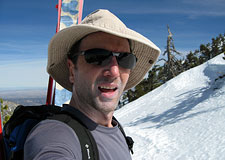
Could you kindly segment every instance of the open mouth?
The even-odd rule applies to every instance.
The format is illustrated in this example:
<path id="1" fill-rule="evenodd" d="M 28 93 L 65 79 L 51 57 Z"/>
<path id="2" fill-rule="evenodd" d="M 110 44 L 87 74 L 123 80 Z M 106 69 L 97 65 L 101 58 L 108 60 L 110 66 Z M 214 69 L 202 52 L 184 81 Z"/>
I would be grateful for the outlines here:
<path id="1" fill-rule="evenodd" d="M 110 87 L 102 86 L 97 88 L 102 92 L 113 92 L 117 90 L 117 87 Z"/>

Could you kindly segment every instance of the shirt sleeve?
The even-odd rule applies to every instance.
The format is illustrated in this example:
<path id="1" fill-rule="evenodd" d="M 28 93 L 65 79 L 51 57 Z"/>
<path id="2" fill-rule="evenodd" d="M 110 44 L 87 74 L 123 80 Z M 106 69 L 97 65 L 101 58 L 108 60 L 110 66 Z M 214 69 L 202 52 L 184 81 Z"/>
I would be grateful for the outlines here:
<path id="1" fill-rule="evenodd" d="M 52 160 L 81 160 L 82 158 L 80 143 L 77 136 L 73 130 L 72 128 L 71 128 L 66 124 L 62 122 L 55 120 L 44 120 L 39 123 L 32 129 L 27 138 L 24 147 L 24 160 L 47 160 L 45 159 Z"/>

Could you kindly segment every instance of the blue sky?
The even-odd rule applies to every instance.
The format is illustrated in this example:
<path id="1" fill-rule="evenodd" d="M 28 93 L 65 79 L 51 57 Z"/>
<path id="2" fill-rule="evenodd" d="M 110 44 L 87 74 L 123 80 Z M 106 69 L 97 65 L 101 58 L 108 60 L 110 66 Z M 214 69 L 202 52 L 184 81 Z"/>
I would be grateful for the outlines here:
<path id="1" fill-rule="evenodd" d="M 141 0 L 90 0 L 84 0 L 83 18 L 89 13 L 99 8 L 108 9 L 115 14 L 129 27 L 139 32 L 150 39 L 164 52 L 166 44 L 167 34 L 167 24 L 169 25 L 173 36 L 176 49 L 181 52 L 186 53 L 199 48 L 200 44 L 206 44 L 210 42 L 212 38 L 225 33 L 225 0 Z M 56 0 L 15 0 L 11 1 L 5 0 L 1 0 L 0 5 L 0 88 L 47 87 L 48 79 L 48 75 L 46 72 L 48 42 L 55 33 L 57 21 L 57 12 L 55 5 L 59 2 Z"/>

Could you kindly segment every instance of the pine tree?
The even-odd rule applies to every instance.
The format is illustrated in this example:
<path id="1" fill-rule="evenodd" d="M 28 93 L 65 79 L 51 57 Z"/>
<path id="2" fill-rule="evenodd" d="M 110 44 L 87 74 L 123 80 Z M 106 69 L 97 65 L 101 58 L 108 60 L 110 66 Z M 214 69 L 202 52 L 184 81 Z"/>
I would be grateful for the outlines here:
<path id="1" fill-rule="evenodd" d="M 219 36 L 215 38 L 212 38 L 212 42 L 211 44 L 209 43 L 205 45 L 201 44 L 200 47 L 200 54 L 201 52 L 200 59 L 199 57 L 201 63 L 203 63 L 212 58 L 220 54 L 225 52 L 225 33 L 224 35 L 220 34 L 219 35 Z"/>
<path id="2" fill-rule="evenodd" d="M 181 53 L 176 50 L 175 47 L 172 36 L 173 36 L 168 25 L 167 26 L 168 32 L 169 34 L 167 38 L 167 46 L 165 52 L 163 54 L 164 56 L 167 55 L 167 60 L 163 59 L 160 59 L 165 61 L 165 65 L 167 74 L 167 80 L 170 80 L 171 79 L 180 73 L 183 72 L 183 68 L 181 62 L 176 58 L 175 53 L 177 55 L 181 55 Z M 173 54 L 174 52 L 175 54 Z"/>
<path id="3" fill-rule="evenodd" d="M 3 124 L 4 126 L 6 122 L 10 119 L 11 115 L 7 114 L 7 112 L 6 112 L 8 109 L 8 105 L 4 105 L 3 103 L 3 99 L 1 98 L 0 97 L 1 109 L 1 115 L 4 117 L 0 117 L 3 119 Z"/>
<path id="4" fill-rule="evenodd" d="M 119 108 L 120 108 L 124 105 L 137 99 L 135 94 L 135 90 L 133 89 L 129 89 L 129 90 L 125 92 L 122 96 L 122 100 L 121 98 L 120 102 L 119 106 L 120 104 Z"/>
<path id="5" fill-rule="evenodd" d="M 200 59 L 202 63 L 203 63 L 210 59 L 211 58 L 210 43 L 209 43 L 205 45 L 201 44 L 200 47 L 200 53 L 203 54 L 199 57 L 202 59 Z"/>
<path id="6" fill-rule="evenodd" d="M 220 43 L 221 41 L 219 37 L 215 38 L 217 39 L 213 38 L 212 39 L 212 45 L 211 54 L 211 58 L 210 59 L 214 57 L 219 54 L 220 54 L 221 50 L 220 49 Z"/>
<path id="7" fill-rule="evenodd" d="M 224 35 L 220 34 L 221 42 L 221 46 L 222 44 L 221 48 L 221 52 L 225 54 L 225 32 Z"/>
<path id="8" fill-rule="evenodd" d="M 165 77 L 164 79 L 165 73 L 163 77 L 159 75 L 161 70 L 163 69 L 163 67 L 159 65 L 155 65 L 148 73 L 148 78 L 146 79 L 148 83 L 147 88 L 148 88 L 148 92 L 153 90 L 154 89 L 158 87 L 164 83 L 165 83 Z"/>
<path id="9" fill-rule="evenodd" d="M 194 67 L 199 65 L 200 64 L 199 59 L 197 56 L 197 52 L 198 53 L 200 52 L 197 50 L 193 53 L 191 50 L 190 53 L 186 55 L 186 58 L 183 64 L 184 69 L 187 70 Z"/>

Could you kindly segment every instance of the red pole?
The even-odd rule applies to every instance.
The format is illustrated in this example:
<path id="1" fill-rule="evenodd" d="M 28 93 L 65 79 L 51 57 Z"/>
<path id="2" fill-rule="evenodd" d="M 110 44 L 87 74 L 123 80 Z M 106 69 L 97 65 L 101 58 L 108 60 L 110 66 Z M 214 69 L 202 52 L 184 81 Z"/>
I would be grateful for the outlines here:
<path id="1" fill-rule="evenodd" d="M 54 96 L 55 92 L 55 88 L 53 92 L 53 85 L 54 81 L 52 77 L 50 75 L 49 79 L 48 88 L 47 94 L 46 105 L 54 104 L 55 94 Z M 59 0 L 58 3 L 59 4 L 55 7 L 58 9 L 58 21 L 57 23 L 56 34 L 59 30 L 60 32 L 60 22 L 61 12 L 62 0 Z M 82 15 L 83 5 L 84 0 L 79 0 L 79 7 L 78 20 L 78 24 L 80 23 L 82 19 Z"/>
<path id="2" fill-rule="evenodd" d="M 2 123 L 1 112 L 0 114 L 0 138 L 1 140 L 2 130 Z M 1 105 L 1 101 L 0 103 Z M 1 108 L 1 107 L 0 106 L 0 108 Z"/>
<path id="3" fill-rule="evenodd" d="M 58 32 L 60 29 L 60 22 L 61 12 L 62 0 L 59 0 L 58 3 L 58 19 L 56 32 Z"/>
<path id="4" fill-rule="evenodd" d="M 3 133 L 2 133 L 2 119 L 1 119 L 1 113 L 0 113 L 0 158 L 1 160 L 4 160 L 4 157 L 6 157 L 4 156 L 4 149 L 3 146 L 4 146 L 4 141 L 3 141 Z M 1 108 L 1 107 L 0 107 Z M 0 112 L 1 112 L 1 111 Z"/>
<path id="5" fill-rule="evenodd" d="M 83 3 L 83 0 L 80 0 L 79 5 L 78 19 L 78 24 L 80 24 L 82 19 Z"/>
<path id="6" fill-rule="evenodd" d="M 53 83 L 53 79 L 50 75 L 49 77 L 49 80 L 47 94 L 46 105 L 50 105 L 52 100 L 52 93 Z"/>
<path id="7" fill-rule="evenodd" d="M 52 94 L 54 94 L 53 90 L 53 85 L 54 81 L 52 77 L 50 76 L 49 75 L 49 80 L 47 94 L 46 105 L 54 104 L 54 95 L 52 97 Z M 60 30 L 60 20 L 61 12 L 62 0 L 59 0 L 58 3 L 59 4 L 55 7 L 58 9 L 58 20 L 57 24 L 56 33 Z"/>

